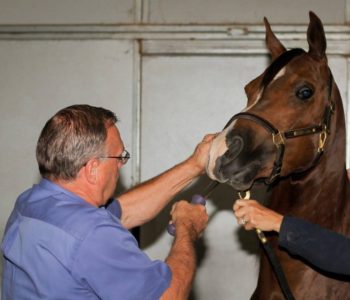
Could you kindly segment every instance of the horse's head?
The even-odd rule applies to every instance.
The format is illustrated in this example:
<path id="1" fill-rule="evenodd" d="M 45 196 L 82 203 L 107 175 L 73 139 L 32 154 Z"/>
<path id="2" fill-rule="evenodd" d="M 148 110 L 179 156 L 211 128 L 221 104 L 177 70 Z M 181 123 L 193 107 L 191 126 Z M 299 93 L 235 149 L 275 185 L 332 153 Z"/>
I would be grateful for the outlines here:
<path id="1" fill-rule="evenodd" d="M 310 21 L 307 33 L 307 39 L 309 46 L 308 53 L 300 49 L 294 49 L 287 51 L 271 30 L 268 20 L 264 19 L 266 30 L 266 43 L 272 57 L 272 63 L 262 74 L 246 85 L 245 90 L 248 100 L 247 106 L 243 112 L 234 116 L 220 134 L 214 139 L 207 168 L 207 173 L 212 179 L 228 183 L 238 190 L 248 190 L 257 178 L 267 178 L 271 180 L 278 176 L 287 176 L 291 174 L 304 171 L 313 166 L 322 152 L 325 138 L 329 129 L 333 105 L 330 100 L 332 87 L 332 77 L 327 64 L 326 52 L 326 41 L 322 23 L 314 13 L 310 12 Z"/>

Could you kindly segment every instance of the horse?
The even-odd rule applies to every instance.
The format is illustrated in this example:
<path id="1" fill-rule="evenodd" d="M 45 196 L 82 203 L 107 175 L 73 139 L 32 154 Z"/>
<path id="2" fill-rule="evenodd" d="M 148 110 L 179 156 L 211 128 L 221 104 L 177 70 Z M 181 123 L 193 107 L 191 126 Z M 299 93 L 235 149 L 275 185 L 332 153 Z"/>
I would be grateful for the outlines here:
<path id="1" fill-rule="evenodd" d="M 350 235 L 350 216 L 349 181 L 347 177 L 345 161 L 345 120 L 341 96 L 327 62 L 326 49 L 326 38 L 322 22 L 313 12 L 309 12 L 309 22 L 307 33 L 308 51 L 301 49 L 287 50 L 272 30 L 268 20 L 264 18 L 266 33 L 266 44 L 272 59 L 271 63 L 262 74 L 247 84 L 245 90 L 248 99 L 246 108 L 231 119 L 224 129 L 214 138 L 209 154 L 207 173 L 211 179 L 231 185 L 236 191 L 246 191 L 251 189 L 255 183 L 264 180 L 270 187 L 269 200 L 267 206 L 283 215 L 291 215 L 299 217 L 345 235 Z M 283 269 L 290 289 L 296 299 L 349 299 L 350 287 L 349 279 L 323 272 L 300 258 L 289 255 L 287 251 L 278 248 L 277 234 L 265 233 Z M 280 288 L 266 255 L 262 252 L 260 256 L 260 265 L 257 285 L 251 299 L 267 300 L 284 299 Z"/>

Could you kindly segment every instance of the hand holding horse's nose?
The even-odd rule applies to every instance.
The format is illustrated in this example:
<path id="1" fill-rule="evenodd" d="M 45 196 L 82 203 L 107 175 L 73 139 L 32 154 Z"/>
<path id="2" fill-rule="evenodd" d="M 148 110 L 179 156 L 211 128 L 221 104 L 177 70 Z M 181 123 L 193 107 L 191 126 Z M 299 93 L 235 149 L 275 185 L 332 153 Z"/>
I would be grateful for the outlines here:
<path id="1" fill-rule="evenodd" d="M 205 135 L 201 142 L 196 146 L 194 153 L 190 156 L 189 160 L 193 163 L 194 167 L 198 169 L 199 170 L 199 174 L 203 174 L 205 170 L 207 163 L 209 155 L 209 151 L 213 140 L 217 134 L 208 134 L 206 135 Z"/>

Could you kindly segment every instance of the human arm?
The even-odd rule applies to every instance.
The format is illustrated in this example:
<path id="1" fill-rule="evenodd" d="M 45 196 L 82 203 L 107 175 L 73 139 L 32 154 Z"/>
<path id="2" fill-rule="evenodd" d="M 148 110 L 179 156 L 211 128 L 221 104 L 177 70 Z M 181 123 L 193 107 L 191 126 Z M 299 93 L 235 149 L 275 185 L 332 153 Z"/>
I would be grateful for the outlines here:
<path id="1" fill-rule="evenodd" d="M 170 286 L 164 293 L 161 298 L 161 300 L 165 300 L 188 299 L 196 269 L 196 260 L 195 243 L 206 226 L 208 221 L 208 216 L 205 211 L 205 207 L 201 205 L 194 205 L 184 201 L 180 201 L 173 205 L 172 214 L 172 221 L 176 227 L 175 238 L 171 249 L 166 261 L 172 272 L 172 278 Z"/>
<path id="2" fill-rule="evenodd" d="M 281 225 L 279 237 L 279 245 L 287 250 L 292 254 L 302 257 L 318 268 L 331 273 L 346 275 L 350 275 L 350 238 L 317 225 L 301 219 L 289 216 L 285 216 Z"/>
<path id="3" fill-rule="evenodd" d="M 201 143 L 198 144 L 193 154 L 183 162 L 175 166 L 162 174 L 139 185 L 118 197 L 122 210 L 122 214 L 121 221 L 124 226 L 129 229 L 141 225 L 154 218 L 169 202 L 174 196 L 186 186 L 196 177 L 204 173 L 204 171 L 208 157 L 209 150 L 214 134 L 210 134 L 205 136 Z"/>
<path id="4" fill-rule="evenodd" d="M 298 218 L 289 216 L 283 216 L 261 205 L 257 202 L 253 200 L 237 200 L 234 206 L 234 212 L 238 222 L 241 224 L 243 218 L 246 222 L 245 229 L 250 230 L 256 228 L 266 231 L 274 231 L 279 232 L 279 245 L 287 250 L 291 254 L 300 256 L 315 266 L 325 271 L 345 275 L 350 275 L 350 239 L 345 236 Z"/>

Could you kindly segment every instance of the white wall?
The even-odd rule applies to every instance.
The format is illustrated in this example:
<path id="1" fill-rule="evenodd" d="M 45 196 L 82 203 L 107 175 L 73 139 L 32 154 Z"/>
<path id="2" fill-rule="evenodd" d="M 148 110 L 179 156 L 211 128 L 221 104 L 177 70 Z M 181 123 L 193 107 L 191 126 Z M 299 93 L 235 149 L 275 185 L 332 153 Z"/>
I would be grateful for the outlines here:
<path id="1" fill-rule="evenodd" d="M 309 0 L 305 1 L 299 0 L 292 1 L 286 0 L 248 0 L 236 0 L 232 1 L 224 0 L 179 0 L 175 1 L 171 0 L 150 0 L 148 6 L 147 17 L 150 22 L 168 24 L 175 23 L 249 23 L 253 24 L 257 23 L 261 24 L 264 16 L 269 17 L 273 22 L 285 24 L 291 23 L 304 24 L 309 23 L 305 16 L 305 12 L 312 10 L 322 18 L 327 23 L 334 23 L 343 24 L 346 18 L 346 1 L 342 0 L 333 0 L 330 8 L 330 0 Z"/>
<path id="2" fill-rule="evenodd" d="M 290 24 L 308 24 L 308 10 L 314 10 L 329 26 L 330 63 L 348 112 L 349 65 L 348 26 L 344 26 L 348 16 L 348 0 L 333 0 L 331 11 L 327 0 L 290 1 L 282 0 L 256 1 L 205 0 L 197 1 L 121 0 L 87 1 L 0 0 L 0 159 L 1 167 L 0 237 L 17 195 L 37 181 L 39 177 L 35 159 L 35 144 L 44 122 L 60 108 L 77 103 L 100 105 L 115 111 L 121 120 L 119 124 L 126 147 L 132 151 L 132 159 L 123 171 L 121 188 L 129 187 L 133 183 L 150 178 L 187 157 L 205 133 L 219 131 L 233 114 L 241 110 L 245 104 L 244 85 L 262 71 L 267 63 L 263 40 L 263 27 L 253 25 L 262 23 L 262 17 L 267 16 L 273 25 L 278 23 L 279 33 L 291 47 L 305 45 L 305 26 L 290 27 Z M 229 187 L 221 186 L 211 197 L 208 206 L 211 219 L 199 249 L 200 259 L 192 299 L 247 299 L 255 287 L 256 280 L 258 243 L 253 233 L 247 233 L 236 225 L 231 209 L 235 193 Z M 168 218 L 169 206 L 161 216 L 141 229 L 141 247 L 153 258 L 165 258 L 173 240 L 165 231 Z M 193 193 L 201 192 L 209 180 L 205 176 L 174 199 L 190 198 Z M 264 187 L 255 192 L 258 198 L 263 193 Z M 234 23 L 248 24 L 246 28 Z M 37 24 L 42 26 L 23 26 Z"/>
<path id="3" fill-rule="evenodd" d="M 134 1 L 132 0 L 71 0 L 19 0 L 0 0 L 0 24 L 12 24 L 16 25 L 21 24 L 94 24 L 117 23 L 132 23 L 134 20 Z"/>

